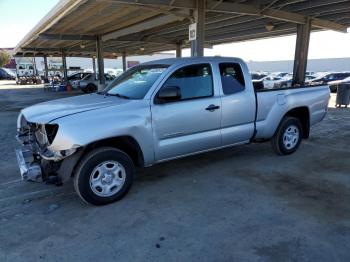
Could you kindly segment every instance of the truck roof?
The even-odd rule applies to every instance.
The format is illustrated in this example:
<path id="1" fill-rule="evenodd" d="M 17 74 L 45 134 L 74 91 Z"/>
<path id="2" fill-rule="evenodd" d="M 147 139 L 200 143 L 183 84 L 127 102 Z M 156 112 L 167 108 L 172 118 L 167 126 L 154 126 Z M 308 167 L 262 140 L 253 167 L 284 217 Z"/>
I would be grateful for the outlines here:
<path id="1" fill-rule="evenodd" d="M 147 65 L 159 64 L 168 65 L 173 65 L 186 63 L 199 62 L 228 62 L 245 63 L 242 59 L 234 57 L 225 57 L 216 56 L 212 57 L 195 57 L 175 58 L 171 58 L 155 60 L 144 63 L 142 64 Z"/>

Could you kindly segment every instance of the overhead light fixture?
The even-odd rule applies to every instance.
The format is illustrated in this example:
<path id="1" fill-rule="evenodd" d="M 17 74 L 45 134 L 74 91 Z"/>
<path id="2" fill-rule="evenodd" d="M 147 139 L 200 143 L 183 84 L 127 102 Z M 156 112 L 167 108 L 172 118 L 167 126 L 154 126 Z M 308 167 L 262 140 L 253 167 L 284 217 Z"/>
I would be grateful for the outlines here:
<path id="1" fill-rule="evenodd" d="M 275 26 L 274 25 L 269 23 L 270 24 L 266 24 L 265 27 L 268 32 L 269 30 L 269 32 L 273 30 Z"/>
<path id="2" fill-rule="evenodd" d="M 144 51 L 145 49 L 146 48 L 142 47 L 141 46 L 140 51 Z"/>
<path id="3" fill-rule="evenodd" d="M 111 54 L 114 56 L 118 55 L 114 52 Z"/>
<path id="4" fill-rule="evenodd" d="M 85 47 L 85 45 L 84 44 L 80 44 L 80 48 L 84 49 Z"/>

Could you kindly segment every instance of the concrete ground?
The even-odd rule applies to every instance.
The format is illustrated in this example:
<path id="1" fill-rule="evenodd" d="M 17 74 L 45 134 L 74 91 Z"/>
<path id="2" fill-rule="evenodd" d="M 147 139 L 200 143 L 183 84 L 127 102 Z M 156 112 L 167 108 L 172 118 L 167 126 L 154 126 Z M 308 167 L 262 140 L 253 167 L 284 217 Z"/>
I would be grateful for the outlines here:
<path id="1" fill-rule="evenodd" d="M 17 144 L 14 138 L 16 126 L 16 117 L 21 108 L 38 102 L 73 94 L 55 93 L 46 93 L 37 87 L 14 86 L 7 82 L 1 82 L 0 91 L 0 190 L 0 261 L 189 261 L 349 261 L 350 249 L 350 109 L 335 109 L 333 95 L 328 114 L 323 122 L 312 128 L 310 139 L 303 142 L 299 150 L 293 155 L 281 157 L 273 154 L 269 143 L 242 146 L 165 163 L 139 171 L 131 192 L 121 201 L 104 207 L 96 207 L 83 204 L 74 192 L 71 182 L 60 187 L 21 182 L 14 151 Z"/>

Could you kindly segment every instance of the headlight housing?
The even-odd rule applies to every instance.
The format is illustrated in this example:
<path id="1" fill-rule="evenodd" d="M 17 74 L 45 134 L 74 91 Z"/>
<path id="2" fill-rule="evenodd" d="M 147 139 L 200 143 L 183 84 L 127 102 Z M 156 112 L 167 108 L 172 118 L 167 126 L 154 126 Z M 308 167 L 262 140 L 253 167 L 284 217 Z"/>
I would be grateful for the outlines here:
<path id="1" fill-rule="evenodd" d="M 37 142 L 41 148 L 51 145 L 57 133 L 58 129 L 58 125 L 56 124 L 37 124 L 35 130 L 35 137 Z"/>
<path id="2" fill-rule="evenodd" d="M 47 139 L 50 145 L 53 141 L 58 131 L 58 126 L 59 128 L 58 124 L 47 124 L 46 123 L 45 128 Z"/>

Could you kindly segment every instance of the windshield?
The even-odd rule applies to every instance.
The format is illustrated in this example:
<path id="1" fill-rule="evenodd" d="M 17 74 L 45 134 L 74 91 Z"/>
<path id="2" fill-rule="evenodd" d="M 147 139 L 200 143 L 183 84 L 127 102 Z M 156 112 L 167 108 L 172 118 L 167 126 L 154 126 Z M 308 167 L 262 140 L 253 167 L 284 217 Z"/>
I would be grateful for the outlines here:
<path id="1" fill-rule="evenodd" d="M 2 69 L 10 75 L 13 76 L 15 76 L 15 73 L 14 72 L 7 68 L 4 68 Z"/>
<path id="2" fill-rule="evenodd" d="M 140 65 L 132 68 L 121 75 L 108 85 L 104 93 L 108 95 L 114 95 L 126 98 L 133 99 L 143 99 L 146 94 L 154 83 L 165 70 L 167 69 L 168 65 Z"/>

